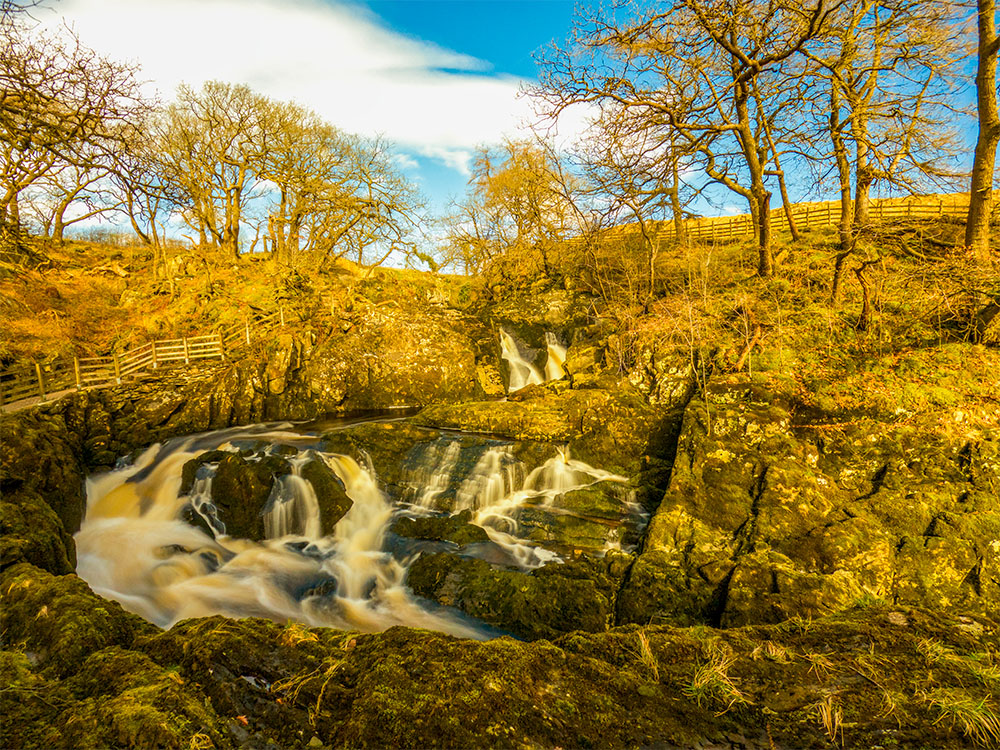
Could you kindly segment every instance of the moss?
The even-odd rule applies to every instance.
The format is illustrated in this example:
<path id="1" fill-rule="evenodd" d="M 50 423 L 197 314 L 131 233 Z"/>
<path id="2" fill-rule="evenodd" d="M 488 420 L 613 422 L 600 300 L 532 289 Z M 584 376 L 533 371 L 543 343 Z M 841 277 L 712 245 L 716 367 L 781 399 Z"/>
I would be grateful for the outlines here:
<path id="1" fill-rule="evenodd" d="M 49 505 L 39 496 L 30 490 L 23 489 L 18 491 L 5 493 L 0 505 L 0 563 L 5 568 L 20 562 L 26 562 L 57 575 L 69 574 L 75 567 L 76 558 L 74 541 Z"/>
<path id="2" fill-rule="evenodd" d="M 457 607 L 476 618 L 526 638 L 543 638 L 578 629 L 594 632 L 606 629 L 613 622 L 615 594 L 624 570 L 619 556 L 611 555 L 605 560 L 584 559 L 573 563 L 548 565 L 529 574 L 494 568 L 482 560 L 462 558 L 446 553 L 421 556 L 411 567 L 406 581 L 415 593 L 444 605 Z"/>
<path id="3" fill-rule="evenodd" d="M 400 536 L 421 539 L 450 541 L 460 546 L 480 542 L 486 542 L 489 538 L 484 529 L 471 523 L 472 515 L 471 509 L 447 516 L 437 516 L 416 518 L 400 517 L 391 525 L 391 531 Z"/>
<path id="4" fill-rule="evenodd" d="M 36 654 L 41 671 L 47 675 L 63 676 L 74 672 L 91 652 L 113 645 L 128 647 L 137 634 L 153 631 L 155 627 L 123 609 L 115 602 L 97 597 L 83 581 L 75 575 L 54 576 L 29 564 L 22 563 L 5 570 L 0 578 L 0 591 L 3 605 L 0 609 L 0 618 L 7 642 L 22 644 L 24 649 Z"/>
<path id="5" fill-rule="evenodd" d="M 62 708 L 70 704 L 71 696 L 68 690 L 57 681 L 47 680 L 34 672 L 30 658 L 24 653 L 4 650 L 0 652 L 0 707 L 4 717 L 0 724 L 0 747 L 46 750 L 64 745 L 55 719 Z"/>
<path id="6" fill-rule="evenodd" d="M 92 654 L 66 686 L 79 697 L 75 704 L 61 713 L 57 720 L 63 742 L 70 747 L 99 749 L 109 747 L 150 748 L 190 748 L 196 736 L 203 747 L 225 748 L 233 746 L 226 724 L 212 709 L 199 689 L 174 671 L 164 670 L 144 655 L 112 646 Z"/>

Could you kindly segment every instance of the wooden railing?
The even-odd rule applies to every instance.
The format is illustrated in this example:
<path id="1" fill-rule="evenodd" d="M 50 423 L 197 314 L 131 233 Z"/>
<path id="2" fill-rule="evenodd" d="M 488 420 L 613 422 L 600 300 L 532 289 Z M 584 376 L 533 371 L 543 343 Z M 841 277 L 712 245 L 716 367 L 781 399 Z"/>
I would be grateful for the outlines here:
<path id="1" fill-rule="evenodd" d="M 188 337 L 155 340 L 131 350 L 106 356 L 60 358 L 44 363 L 35 361 L 18 364 L 0 371 L 0 410 L 6 411 L 55 398 L 69 391 L 103 387 L 118 384 L 145 371 L 155 370 L 173 363 L 189 364 L 201 360 L 224 359 L 228 353 L 251 343 L 254 338 L 278 325 L 284 325 L 284 310 L 280 309 L 270 315 L 250 317 L 242 324 L 210 334 Z"/>
<path id="2" fill-rule="evenodd" d="M 948 217 L 966 218 L 969 202 L 967 195 L 954 194 L 941 196 L 921 197 L 895 199 L 873 200 L 870 207 L 869 218 L 874 225 L 903 220 L 923 220 Z M 689 239 L 723 242 L 754 235 L 754 230 L 751 216 L 743 214 L 726 217 L 708 217 L 685 220 L 684 227 Z M 792 217 L 799 229 L 836 226 L 840 219 L 840 203 L 836 201 L 827 202 L 795 204 L 792 208 Z M 657 243 L 675 239 L 675 229 L 672 222 L 660 222 L 652 233 L 651 240 Z M 782 206 L 771 210 L 772 229 L 776 231 L 789 230 L 789 222 Z M 637 231 L 633 225 L 608 230 L 610 232 L 631 235 Z"/>

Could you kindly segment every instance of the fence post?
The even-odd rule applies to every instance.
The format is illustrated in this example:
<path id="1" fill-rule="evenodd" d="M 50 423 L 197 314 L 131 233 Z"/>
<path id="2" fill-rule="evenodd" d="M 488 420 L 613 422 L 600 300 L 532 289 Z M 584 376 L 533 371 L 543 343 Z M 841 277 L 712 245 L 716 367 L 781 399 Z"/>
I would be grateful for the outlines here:
<path id="1" fill-rule="evenodd" d="M 183 340 L 184 352 L 184 356 L 185 364 L 190 364 L 189 347 L 188 338 L 184 336 Z"/>
<path id="2" fill-rule="evenodd" d="M 283 308 L 282 306 L 279 306 L 279 314 L 280 324 L 283 328 L 285 325 L 285 320 Z"/>
<path id="3" fill-rule="evenodd" d="M 39 363 L 35 362 L 35 369 L 40 397 L 40 401 L 44 401 L 46 397 L 44 386 L 43 377 L 41 367 Z"/>
<path id="4" fill-rule="evenodd" d="M 217 332 L 219 353 L 220 359 L 226 359 L 225 350 L 225 344 L 222 332 Z"/>
<path id="5" fill-rule="evenodd" d="M 120 384 L 122 382 L 121 375 L 121 371 L 119 358 L 117 353 L 113 353 L 113 360 L 115 379 L 117 384 Z"/>
<path id="6" fill-rule="evenodd" d="M 80 365 L 79 358 L 74 355 L 74 372 L 77 391 L 82 389 L 82 383 Z"/>
<path id="7" fill-rule="evenodd" d="M 151 364 L 151 369 L 158 369 L 158 364 L 156 348 L 156 341 L 154 340 L 151 344 L 152 359 Z"/>
<path id="8" fill-rule="evenodd" d="M 829 226 L 832 222 L 832 203 L 828 202 L 826 204 L 826 217 L 825 226 Z"/>

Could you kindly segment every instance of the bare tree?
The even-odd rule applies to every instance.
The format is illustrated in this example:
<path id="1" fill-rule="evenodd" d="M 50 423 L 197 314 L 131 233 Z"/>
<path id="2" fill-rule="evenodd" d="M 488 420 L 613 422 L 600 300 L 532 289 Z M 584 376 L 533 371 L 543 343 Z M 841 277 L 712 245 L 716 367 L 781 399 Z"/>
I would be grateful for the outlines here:
<path id="1" fill-rule="evenodd" d="M 120 146 L 121 125 L 141 116 L 146 106 L 142 98 L 134 66 L 106 60 L 82 45 L 77 37 L 66 29 L 59 35 L 31 32 L 19 17 L 14 19 L 5 9 L 4 20 L 0 27 L 3 43 L 0 47 L 0 226 L 18 225 L 21 211 L 19 202 L 24 192 L 43 179 L 68 168 L 82 174 L 90 174 L 102 157 Z"/>
<path id="2" fill-rule="evenodd" d="M 854 0 L 841 6 L 826 33 L 806 51 L 813 66 L 802 74 L 814 81 L 814 117 L 829 141 L 833 153 L 816 146 L 822 160 L 832 155 L 841 201 L 838 250 L 831 292 L 832 299 L 837 300 L 846 260 L 854 250 L 857 233 L 869 227 L 870 190 L 877 184 L 918 194 L 932 184 L 942 185 L 955 176 L 943 160 L 955 153 L 954 110 L 958 66 L 964 58 L 964 48 L 950 4 L 933 0 Z"/>
<path id="3" fill-rule="evenodd" d="M 199 234 L 200 243 L 216 245 L 235 258 L 240 253 L 240 232 L 244 211 L 258 180 L 258 170 L 266 149 L 264 124 L 265 100 L 246 86 L 210 81 L 198 93 L 184 84 L 179 87 L 177 99 L 166 108 L 162 141 L 158 146 L 163 167 L 168 179 L 183 190 L 187 197 L 185 219 Z"/>
<path id="4" fill-rule="evenodd" d="M 652 4 L 630 20 L 619 23 L 614 17 L 596 16 L 578 23 L 569 50 L 555 50 L 544 63 L 541 85 L 533 90 L 555 116 L 574 104 L 588 103 L 606 107 L 610 102 L 648 116 L 656 124 L 666 121 L 687 152 L 697 155 L 699 169 L 709 178 L 747 200 L 756 230 L 759 255 L 758 274 L 769 277 L 774 269 L 768 176 L 774 172 L 772 145 L 764 126 L 787 114 L 779 115 L 772 100 L 754 95 L 762 88 L 772 89 L 782 78 L 783 70 L 823 29 L 836 2 L 779 0 L 763 3 L 746 0 L 675 0 L 664 7 Z M 787 96 L 781 101 L 795 103 Z"/>
<path id="5" fill-rule="evenodd" d="M 997 99 L 997 68 L 1000 43 L 997 32 L 996 0 L 978 0 L 978 64 L 976 82 L 979 128 L 972 174 L 969 212 L 967 222 L 965 244 L 978 259 L 985 260 L 989 257 L 990 219 L 994 202 L 993 188 L 997 147 L 1000 140 L 1000 116 Z"/>
<path id="6" fill-rule="evenodd" d="M 561 175 L 552 153 L 529 141 L 508 141 L 497 149 L 481 149 L 476 159 L 468 195 L 451 220 L 450 243 L 462 251 L 467 269 L 496 273 L 504 278 L 515 280 L 554 273 L 556 248 L 570 235 L 575 223 L 575 212 L 563 188 Z"/>

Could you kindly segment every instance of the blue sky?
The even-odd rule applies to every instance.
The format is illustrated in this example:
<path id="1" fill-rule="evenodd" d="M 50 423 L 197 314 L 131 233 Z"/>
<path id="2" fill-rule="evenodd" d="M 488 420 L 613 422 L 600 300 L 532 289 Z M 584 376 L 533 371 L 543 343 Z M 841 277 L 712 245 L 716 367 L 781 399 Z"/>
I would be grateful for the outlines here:
<path id="1" fill-rule="evenodd" d="M 53 0 L 35 13 L 42 22 L 56 27 L 64 20 L 75 28 L 83 43 L 112 58 L 136 61 L 162 101 L 169 101 L 181 81 L 196 88 L 211 79 L 245 84 L 275 99 L 299 101 L 344 130 L 368 136 L 381 135 L 396 145 L 400 168 L 416 182 L 438 212 L 465 189 L 474 148 L 524 133 L 523 125 L 534 118 L 529 100 L 517 94 L 536 74 L 533 52 L 567 37 L 575 11 L 573 0 Z M 724 190 L 716 206 L 701 204 L 696 208 L 708 214 L 746 212 L 743 202 Z M 972 118 L 964 132 L 975 138 Z"/>
<path id="2" fill-rule="evenodd" d="M 35 13 L 41 22 L 55 27 L 64 20 L 73 26 L 85 44 L 114 59 L 136 61 L 161 101 L 169 101 L 182 81 L 196 88 L 209 79 L 243 83 L 275 99 L 299 101 L 344 130 L 365 135 L 382 135 L 396 145 L 400 165 L 438 209 L 465 190 L 470 160 L 477 145 L 499 142 L 505 135 L 516 136 L 521 125 L 532 118 L 530 102 L 517 95 L 524 81 L 535 77 L 534 51 L 567 35 L 575 7 L 570 0 L 59 0 Z"/>

